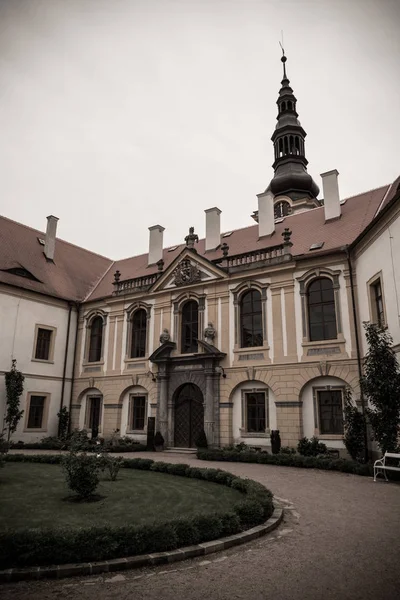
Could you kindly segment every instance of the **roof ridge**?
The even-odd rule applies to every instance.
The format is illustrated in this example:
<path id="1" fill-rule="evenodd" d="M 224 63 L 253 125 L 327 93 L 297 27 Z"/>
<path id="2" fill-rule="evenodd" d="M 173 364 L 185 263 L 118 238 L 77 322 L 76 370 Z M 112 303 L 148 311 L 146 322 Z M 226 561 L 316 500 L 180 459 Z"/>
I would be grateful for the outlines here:
<path id="1" fill-rule="evenodd" d="M 113 266 L 114 266 L 116 261 L 113 261 L 105 271 L 102 276 L 100 276 L 96 283 L 93 285 L 85 296 L 81 301 L 82 302 L 86 302 L 94 292 L 101 282 L 105 277 Z"/>
<path id="2" fill-rule="evenodd" d="M 56 236 L 56 240 L 63 243 L 68 245 L 79 249 L 89 253 L 92 255 L 112 261 L 112 259 L 106 256 L 90 250 L 79 245 L 68 241 Z M 44 236 L 46 235 L 46 233 L 30 226 L 0 214 L 0 219 L 4 219 L 11 223 L 18 225 L 36 233 L 39 235 Z"/>

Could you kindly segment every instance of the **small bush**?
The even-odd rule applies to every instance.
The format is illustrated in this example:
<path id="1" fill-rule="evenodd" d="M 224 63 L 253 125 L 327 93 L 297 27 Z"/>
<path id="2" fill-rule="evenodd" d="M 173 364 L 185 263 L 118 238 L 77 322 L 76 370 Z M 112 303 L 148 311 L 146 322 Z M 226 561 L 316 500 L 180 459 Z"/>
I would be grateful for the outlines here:
<path id="1" fill-rule="evenodd" d="M 98 486 L 99 480 L 98 474 L 99 466 L 98 459 L 94 456 L 89 456 L 85 453 L 77 454 L 71 451 L 67 456 L 63 456 L 62 465 L 65 473 L 67 485 L 72 491 L 76 493 L 79 498 L 86 499 L 92 495 Z"/>
<path id="2" fill-rule="evenodd" d="M 286 446 L 280 448 L 280 453 L 283 454 L 287 454 L 289 455 L 296 454 L 296 449 L 292 447 Z"/>
<path id="3" fill-rule="evenodd" d="M 313 436 L 309 441 L 307 437 L 300 438 L 297 449 L 300 455 L 307 456 L 316 456 L 320 454 L 327 454 L 328 450 L 326 445 L 320 442 L 316 436 Z"/>
<path id="4" fill-rule="evenodd" d="M 189 467 L 189 465 L 185 464 L 168 464 L 167 467 L 167 472 L 172 475 L 181 476 L 185 476 L 187 471 Z"/>
<path id="5" fill-rule="evenodd" d="M 352 459 L 360 462 L 364 461 L 366 452 L 365 443 L 365 432 L 366 424 L 364 416 L 353 403 L 350 390 L 348 387 L 345 394 L 344 419 L 344 442 L 347 450 Z"/>
<path id="6" fill-rule="evenodd" d="M 123 457 L 113 457 L 106 453 L 107 452 L 103 452 L 99 455 L 97 455 L 97 462 L 99 469 L 103 471 L 108 470 L 110 477 L 111 481 L 116 481 L 118 473 L 123 464 Z"/>

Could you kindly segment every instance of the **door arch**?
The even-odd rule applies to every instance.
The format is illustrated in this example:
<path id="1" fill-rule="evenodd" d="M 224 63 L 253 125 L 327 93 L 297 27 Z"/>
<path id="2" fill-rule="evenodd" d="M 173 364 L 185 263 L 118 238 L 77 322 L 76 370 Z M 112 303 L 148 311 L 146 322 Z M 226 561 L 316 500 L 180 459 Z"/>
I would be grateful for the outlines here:
<path id="1" fill-rule="evenodd" d="M 204 417 L 203 396 L 201 390 L 195 385 L 191 383 L 186 383 L 179 388 L 175 394 L 174 411 L 174 443 L 175 447 L 182 447 L 187 448 L 194 447 L 196 439 L 199 434 L 204 427 Z"/>

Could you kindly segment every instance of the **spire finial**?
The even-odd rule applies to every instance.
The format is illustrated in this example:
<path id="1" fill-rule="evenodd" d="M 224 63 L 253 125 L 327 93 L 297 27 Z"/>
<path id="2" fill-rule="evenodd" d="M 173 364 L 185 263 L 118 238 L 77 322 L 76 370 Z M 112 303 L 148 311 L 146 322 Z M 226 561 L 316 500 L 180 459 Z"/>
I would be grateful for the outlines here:
<path id="1" fill-rule="evenodd" d="M 283 64 L 283 78 L 286 79 L 287 79 L 286 69 L 285 64 L 287 60 L 287 56 L 286 58 L 285 53 L 283 46 L 281 42 L 279 42 L 280 45 L 282 50 L 282 54 L 281 61 Z"/>

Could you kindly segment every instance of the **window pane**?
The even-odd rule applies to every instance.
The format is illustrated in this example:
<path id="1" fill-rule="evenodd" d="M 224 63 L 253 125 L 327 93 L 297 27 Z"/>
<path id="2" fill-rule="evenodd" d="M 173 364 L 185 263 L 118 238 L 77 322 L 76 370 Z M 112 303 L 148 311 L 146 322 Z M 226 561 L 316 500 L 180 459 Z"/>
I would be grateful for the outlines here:
<path id="1" fill-rule="evenodd" d="M 241 347 L 263 346 L 262 323 L 262 312 L 261 295 L 258 290 L 250 290 L 243 295 L 240 302 L 240 323 Z"/>
<path id="2" fill-rule="evenodd" d="M 46 397 L 44 396 L 31 396 L 27 428 L 42 428 L 43 414 L 44 410 L 44 406 Z"/>
<path id="3" fill-rule="evenodd" d="M 101 317 L 95 317 L 92 322 L 90 330 L 90 337 L 89 356 L 88 358 L 89 362 L 96 362 L 101 360 L 102 346 L 103 325 L 103 321 Z"/>
<path id="4" fill-rule="evenodd" d="M 318 391 L 318 399 L 320 419 L 320 430 L 321 434 L 343 434 L 343 420 L 342 397 L 341 391 L 337 390 L 331 390 L 327 391 Z"/>
<path id="5" fill-rule="evenodd" d="M 49 360 L 50 343 L 51 339 L 52 331 L 50 330 L 39 328 L 37 335 L 37 340 L 35 356 L 36 359 L 45 360 Z"/>
<path id="6" fill-rule="evenodd" d="M 147 319 L 147 315 L 145 309 L 140 309 L 134 313 L 132 320 L 132 331 L 131 348 L 130 357 L 133 358 L 144 357 L 146 354 L 146 339 Z"/>
<path id="7" fill-rule="evenodd" d="M 266 416 L 265 395 L 262 391 L 261 393 L 250 393 L 245 395 L 246 406 L 247 428 L 247 432 L 265 432 L 266 426 Z"/>
<path id="8" fill-rule="evenodd" d="M 314 341 L 330 339 L 334 339 L 337 337 L 336 318 L 333 285 L 331 280 L 327 278 L 319 278 L 311 283 L 308 289 L 307 294 L 309 333 L 310 341 Z"/>
<path id="9" fill-rule="evenodd" d="M 182 353 L 192 353 L 197 352 L 198 348 L 197 346 L 198 332 L 198 304 L 194 301 L 190 301 L 185 304 L 182 310 L 182 340 L 181 349 Z"/>
<path id="10" fill-rule="evenodd" d="M 140 430 L 144 429 L 145 421 L 145 406 L 146 400 L 145 396 L 139 396 L 131 398 L 133 402 L 132 419 L 132 430 Z"/>

